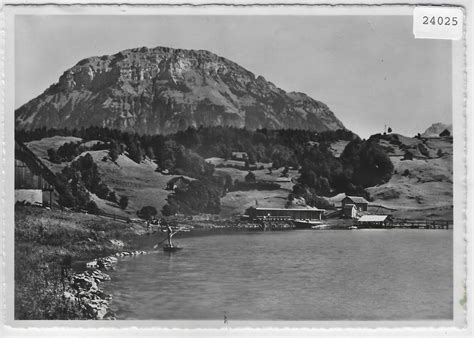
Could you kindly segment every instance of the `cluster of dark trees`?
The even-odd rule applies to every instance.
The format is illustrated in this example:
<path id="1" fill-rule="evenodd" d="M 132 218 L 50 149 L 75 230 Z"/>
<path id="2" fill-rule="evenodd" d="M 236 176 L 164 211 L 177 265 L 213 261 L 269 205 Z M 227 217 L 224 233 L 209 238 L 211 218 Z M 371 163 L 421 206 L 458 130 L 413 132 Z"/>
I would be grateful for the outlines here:
<path id="1" fill-rule="evenodd" d="M 309 144 L 316 143 L 321 143 L 326 144 L 338 140 L 350 140 L 356 137 L 352 132 L 344 129 L 315 133 L 314 131 L 289 129 L 275 130 L 259 129 L 255 131 L 230 127 L 202 127 L 197 129 L 189 128 L 187 130 L 178 132 L 172 136 L 175 141 L 196 152 L 205 158 L 212 157 L 220 157 L 226 159 L 232 159 L 232 152 L 239 151 L 247 153 L 249 165 L 258 162 L 273 163 L 273 168 L 279 168 L 285 166 L 298 167 L 299 161 L 299 155 L 302 154 Z"/>
<path id="2" fill-rule="evenodd" d="M 218 214 L 220 211 L 220 198 L 225 195 L 225 190 L 222 184 L 222 181 L 215 177 L 201 180 L 192 180 L 184 189 L 176 189 L 168 198 L 168 203 L 163 208 L 161 213 L 165 216 L 170 216 L 178 213 L 187 214 L 207 213 L 212 214 Z"/>
<path id="3" fill-rule="evenodd" d="M 50 161 L 54 163 L 69 162 L 86 150 L 85 147 L 81 146 L 81 142 L 68 142 L 61 146 L 57 149 L 51 148 L 47 150 L 48 156 Z"/>
<path id="4" fill-rule="evenodd" d="M 92 147 L 91 150 L 109 149 L 109 158 L 113 161 L 117 159 L 119 154 L 126 152 L 129 158 L 138 163 L 146 157 L 153 160 L 157 163 L 159 170 L 167 170 L 172 173 L 185 175 L 198 178 L 211 176 L 215 167 L 205 162 L 203 158 L 190 149 L 175 141 L 172 136 L 154 135 L 141 135 L 107 128 L 95 127 L 75 129 L 48 129 L 42 128 L 31 131 L 20 130 L 16 132 L 16 138 L 22 142 L 28 142 L 34 140 L 57 135 L 66 136 L 75 136 L 83 139 L 83 142 L 94 140 L 99 140 L 103 142 Z M 49 151 L 55 162 L 65 161 L 69 161 L 79 154 L 82 147 L 76 143 L 62 145 L 54 155 L 54 151 Z"/>
<path id="5" fill-rule="evenodd" d="M 348 143 L 343 152 L 339 158 L 334 157 L 325 145 L 316 146 L 306 151 L 302 159 L 301 175 L 298 181 L 304 186 L 312 189 L 317 195 L 324 196 L 329 196 L 341 192 L 358 195 L 370 198 L 365 190 L 365 188 L 387 182 L 392 176 L 394 169 L 392 162 L 384 150 L 378 143 L 376 139 L 361 140 L 360 138 L 356 138 Z M 297 190 L 294 194 L 299 195 Z"/>
<path id="6" fill-rule="evenodd" d="M 128 198 L 122 196 L 119 200 L 115 192 L 110 189 L 101 179 L 97 167 L 90 153 L 80 157 L 62 170 L 62 172 L 56 176 L 56 188 L 60 194 L 59 198 L 59 202 L 62 206 L 81 209 L 86 209 L 90 212 L 95 213 L 98 211 L 97 205 L 90 198 L 89 192 L 96 194 L 99 198 L 108 200 L 114 203 L 118 203 L 124 209 L 128 204 Z"/>
<path id="7" fill-rule="evenodd" d="M 314 131 L 285 129 L 281 130 L 272 130 L 262 129 L 254 131 L 232 127 L 221 127 L 210 127 L 189 128 L 171 135 L 142 135 L 101 127 L 92 127 L 77 129 L 51 129 L 41 128 L 30 131 L 22 130 L 16 132 L 16 138 L 23 143 L 56 135 L 80 137 L 83 141 L 98 140 L 107 143 L 94 146 L 103 149 L 109 149 L 112 160 L 119 154 L 126 151 L 132 160 L 139 162 L 146 157 L 155 160 L 161 169 L 175 170 L 192 177 L 212 175 L 212 166 L 207 166 L 198 158 L 217 157 L 231 159 L 233 151 L 242 151 L 247 153 L 249 163 L 262 162 L 273 162 L 273 167 L 278 168 L 283 166 L 298 167 L 299 158 L 308 146 L 313 143 L 327 144 L 336 140 L 351 140 L 357 136 L 346 129 L 316 133 Z M 77 155 L 79 145 L 68 145 L 57 151 L 60 159 L 70 159 Z"/>
<path id="8" fill-rule="evenodd" d="M 68 142 L 65 143 L 57 149 L 51 148 L 47 150 L 48 156 L 50 161 L 54 163 L 69 162 L 81 154 L 85 151 L 90 150 L 98 150 L 109 149 L 109 151 L 115 150 L 117 155 L 114 160 L 114 162 L 118 155 L 116 147 L 113 143 L 107 144 L 102 142 L 98 142 L 91 147 L 87 147 L 81 142 Z"/>

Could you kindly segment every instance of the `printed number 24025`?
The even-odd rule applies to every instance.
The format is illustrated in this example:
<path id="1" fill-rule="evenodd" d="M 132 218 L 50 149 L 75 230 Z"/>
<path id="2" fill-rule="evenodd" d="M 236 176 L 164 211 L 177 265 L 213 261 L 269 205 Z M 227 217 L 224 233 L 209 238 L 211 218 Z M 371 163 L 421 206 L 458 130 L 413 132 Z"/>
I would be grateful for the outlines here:
<path id="1" fill-rule="evenodd" d="M 455 16 L 451 17 L 445 16 L 447 17 L 439 16 L 433 16 L 429 17 L 427 16 L 423 16 L 423 24 L 425 25 L 429 25 L 429 24 L 433 25 L 437 25 L 454 26 L 458 25 L 458 18 Z"/>

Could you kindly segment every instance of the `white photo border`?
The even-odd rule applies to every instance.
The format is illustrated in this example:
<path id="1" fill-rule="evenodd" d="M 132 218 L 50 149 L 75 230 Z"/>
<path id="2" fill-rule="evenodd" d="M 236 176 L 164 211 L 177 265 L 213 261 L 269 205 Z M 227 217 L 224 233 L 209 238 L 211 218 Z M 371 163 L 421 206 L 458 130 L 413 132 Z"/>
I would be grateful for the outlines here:
<path id="1" fill-rule="evenodd" d="M 150 336 L 155 334 L 178 336 L 194 334 L 206 336 L 225 336 L 272 335 L 310 335 L 337 336 L 350 334 L 360 336 L 388 335 L 399 336 L 444 335 L 463 336 L 472 334 L 472 230 L 469 224 L 473 219 L 472 204 L 473 160 L 472 73 L 472 6 L 469 0 L 463 1 L 438 0 L 397 3 L 385 1 L 325 1 L 321 3 L 305 0 L 294 3 L 279 1 L 253 3 L 249 2 L 208 3 L 200 1 L 169 1 L 158 4 L 145 1 L 117 1 L 106 0 L 99 3 L 79 0 L 71 3 L 61 3 L 33 1 L 12 1 L 4 2 L 0 24 L 1 33 L 0 64 L 2 71 L 0 98 L 1 111 L 0 120 L 0 202 L 1 237 L 0 246 L 2 257 L 0 276 L 0 316 L 2 324 L 0 336 L 60 335 L 65 332 L 71 336 L 97 335 Z M 294 321 L 283 322 L 273 321 L 233 321 L 229 328 L 220 321 L 22 321 L 13 319 L 13 304 L 14 200 L 12 195 L 14 180 L 13 158 L 14 154 L 14 19 L 15 15 L 44 15 L 48 14 L 67 15 L 171 15 L 176 14 L 199 15 L 211 14 L 216 15 L 240 14 L 245 15 L 360 15 L 411 15 L 414 7 L 422 5 L 444 5 L 462 7 L 465 14 L 463 40 L 452 41 L 453 93 L 453 119 L 454 153 L 453 163 L 454 215 L 453 245 L 454 275 L 454 321 L 335 321 L 330 322 Z"/>

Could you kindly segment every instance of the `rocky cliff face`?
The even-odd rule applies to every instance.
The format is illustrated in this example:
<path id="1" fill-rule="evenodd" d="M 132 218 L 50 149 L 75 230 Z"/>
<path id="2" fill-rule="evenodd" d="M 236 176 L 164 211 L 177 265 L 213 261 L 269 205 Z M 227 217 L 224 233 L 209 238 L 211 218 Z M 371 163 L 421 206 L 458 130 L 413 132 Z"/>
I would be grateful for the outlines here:
<path id="1" fill-rule="evenodd" d="M 92 57 L 81 61 L 62 75 L 59 80 L 39 96 L 16 110 L 16 128 L 34 129 L 38 127 L 77 128 L 91 126 L 99 126 L 150 134 L 175 132 L 190 127 L 225 125 L 251 129 L 264 128 L 296 128 L 320 131 L 345 128 L 325 104 L 315 100 L 302 93 L 287 93 L 262 77 L 258 77 L 235 63 L 206 51 L 183 50 L 160 47 L 152 49 L 144 48 L 126 50 L 110 56 Z"/>

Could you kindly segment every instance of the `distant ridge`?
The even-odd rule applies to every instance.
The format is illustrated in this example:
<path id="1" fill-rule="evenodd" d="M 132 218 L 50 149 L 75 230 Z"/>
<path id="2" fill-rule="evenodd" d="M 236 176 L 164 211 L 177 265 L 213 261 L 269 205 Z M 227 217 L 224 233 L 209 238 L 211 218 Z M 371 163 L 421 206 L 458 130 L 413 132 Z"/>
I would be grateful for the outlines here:
<path id="1" fill-rule="evenodd" d="M 96 56 L 85 59 L 63 73 L 58 82 L 52 85 L 43 93 L 16 110 L 16 129 L 32 129 L 40 127 L 75 128 L 98 126 L 147 134 L 168 134 L 191 127 L 208 126 L 231 126 L 252 129 L 262 128 L 275 129 L 285 128 L 321 131 L 341 129 L 345 127 L 324 103 L 315 100 L 303 93 L 284 91 L 262 77 L 254 74 L 233 62 L 208 51 L 175 49 L 163 47 L 149 48 L 144 47 L 122 51 L 113 55 Z"/>

